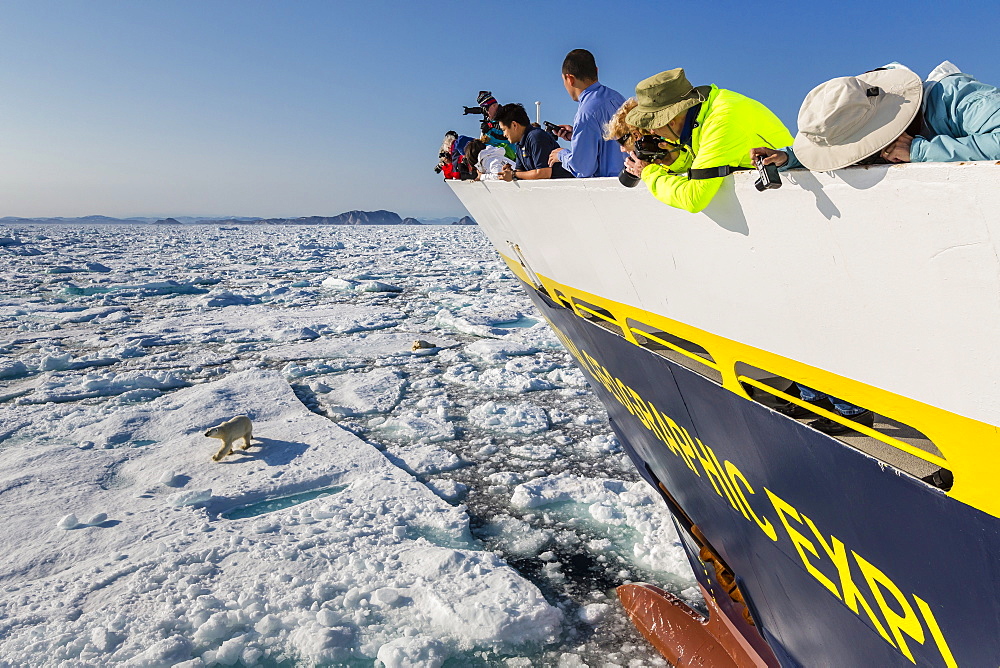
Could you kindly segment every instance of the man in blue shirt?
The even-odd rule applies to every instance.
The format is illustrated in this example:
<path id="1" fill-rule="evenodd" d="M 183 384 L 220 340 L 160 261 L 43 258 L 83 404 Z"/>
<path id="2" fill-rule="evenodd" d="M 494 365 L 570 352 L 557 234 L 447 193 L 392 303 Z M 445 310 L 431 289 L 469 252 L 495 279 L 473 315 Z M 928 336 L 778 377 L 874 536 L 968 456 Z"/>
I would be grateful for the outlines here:
<path id="1" fill-rule="evenodd" d="M 506 181 L 573 177 L 558 163 L 549 167 L 548 158 L 552 151 L 558 147 L 557 141 L 550 133 L 532 125 L 522 104 L 508 104 L 502 106 L 496 114 L 496 118 L 507 139 L 516 145 L 516 162 L 513 168 L 506 164 L 499 176 Z"/>
<path id="2" fill-rule="evenodd" d="M 552 151 L 548 161 L 550 165 L 560 163 L 576 177 L 602 177 L 617 176 L 621 171 L 624 161 L 624 156 L 616 140 L 604 140 L 604 127 L 625 100 L 621 94 L 599 83 L 597 66 L 593 55 L 585 49 L 576 49 L 568 53 L 562 65 L 562 75 L 564 86 L 572 99 L 580 103 L 572 126 L 560 126 L 559 137 L 571 141 L 570 149 L 558 148 Z"/>

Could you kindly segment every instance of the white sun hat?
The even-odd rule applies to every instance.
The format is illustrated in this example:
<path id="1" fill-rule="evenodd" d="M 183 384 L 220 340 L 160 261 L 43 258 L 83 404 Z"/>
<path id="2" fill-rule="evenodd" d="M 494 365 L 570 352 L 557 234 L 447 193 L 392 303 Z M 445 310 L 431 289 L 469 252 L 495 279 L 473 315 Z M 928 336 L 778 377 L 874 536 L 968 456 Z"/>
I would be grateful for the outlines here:
<path id="1" fill-rule="evenodd" d="M 920 108 L 923 91 L 921 79 L 909 69 L 899 68 L 873 71 L 854 77 L 842 77 L 830 80 L 814 88 L 803 101 L 798 117 L 799 130 L 792 147 L 799 161 L 811 171 L 830 171 L 849 166 L 883 149 L 901 135 L 915 118 Z"/>

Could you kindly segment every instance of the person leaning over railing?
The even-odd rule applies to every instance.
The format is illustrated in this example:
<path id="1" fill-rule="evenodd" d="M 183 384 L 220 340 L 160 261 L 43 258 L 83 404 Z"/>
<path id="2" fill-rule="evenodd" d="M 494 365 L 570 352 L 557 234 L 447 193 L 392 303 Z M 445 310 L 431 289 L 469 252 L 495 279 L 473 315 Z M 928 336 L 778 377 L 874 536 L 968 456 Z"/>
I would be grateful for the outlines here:
<path id="1" fill-rule="evenodd" d="M 831 171 L 859 163 L 888 162 L 941 162 L 971 160 L 1000 160 L 1000 91 L 963 73 L 948 61 L 937 67 L 924 83 L 908 68 L 894 64 L 853 77 L 841 77 L 828 81 L 813 89 L 803 101 L 798 117 L 799 131 L 792 146 L 777 150 L 765 147 L 753 148 L 750 158 L 777 165 L 781 170 L 804 166 L 815 171 Z M 846 419 L 871 427 L 874 416 L 870 411 L 796 383 L 801 398 L 808 403 L 834 410 Z M 850 431 L 849 426 L 820 417 L 809 425 L 827 433 L 836 434 Z M 778 411 L 795 418 L 808 417 L 810 410 L 789 402 L 777 407 Z"/>
<path id="2" fill-rule="evenodd" d="M 629 113 L 637 106 L 636 98 L 628 98 L 612 116 L 604 127 L 604 139 L 609 140 L 616 140 L 620 147 L 621 152 L 631 152 L 634 148 L 635 141 L 642 133 L 639 129 L 627 123 L 626 119 Z"/>
<path id="3" fill-rule="evenodd" d="M 780 150 L 762 147 L 752 149 L 751 156 L 784 170 L 803 166 L 814 171 L 831 171 L 859 163 L 884 162 L 935 162 L 1000 160 L 1000 90 L 959 71 L 952 63 L 945 61 L 934 70 L 923 83 L 911 70 L 895 63 L 857 76 L 836 78 L 814 88 L 803 101 L 798 117 L 799 131 L 792 145 Z"/>
<path id="4" fill-rule="evenodd" d="M 488 145 L 480 140 L 473 140 L 467 144 L 465 154 L 467 163 L 474 166 L 477 174 L 475 180 L 481 181 L 492 180 L 499 180 L 504 166 L 514 166 L 514 161 L 506 157 L 504 149 L 498 146 Z"/>
<path id="5" fill-rule="evenodd" d="M 676 155 L 653 164 L 637 159 L 633 154 L 626 158 L 626 170 L 642 179 L 655 197 L 667 204 L 692 212 L 702 211 L 709 204 L 722 185 L 722 178 L 735 171 L 754 168 L 749 151 L 762 143 L 777 147 L 791 144 L 791 134 L 778 118 L 763 104 L 733 91 L 720 89 L 714 85 L 693 87 L 686 78 L 682 68 L 663 72 L 640 82 L 636 88 L 637 106 L 625 117 L 628 124 L 661 137 L 663 141 L 676 147 Z"/>

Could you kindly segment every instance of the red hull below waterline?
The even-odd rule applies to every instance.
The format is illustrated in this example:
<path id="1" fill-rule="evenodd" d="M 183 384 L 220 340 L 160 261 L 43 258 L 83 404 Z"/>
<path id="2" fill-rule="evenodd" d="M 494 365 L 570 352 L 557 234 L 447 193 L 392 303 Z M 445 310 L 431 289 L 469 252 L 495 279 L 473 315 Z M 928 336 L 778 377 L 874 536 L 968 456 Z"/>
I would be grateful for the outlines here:
<path id="1" fill-rule="evenodd" d="M 725 621 L 725 616 L 703 589 L 709 612 L 707 619 L 677 597 L 651 584 L 637 583 L 618 586 L 617 594 L 630 619 L 648 641 L 676 668 L 759 668 L 778 664 L 772 657 L 763 658 L 731 631 Z"/>

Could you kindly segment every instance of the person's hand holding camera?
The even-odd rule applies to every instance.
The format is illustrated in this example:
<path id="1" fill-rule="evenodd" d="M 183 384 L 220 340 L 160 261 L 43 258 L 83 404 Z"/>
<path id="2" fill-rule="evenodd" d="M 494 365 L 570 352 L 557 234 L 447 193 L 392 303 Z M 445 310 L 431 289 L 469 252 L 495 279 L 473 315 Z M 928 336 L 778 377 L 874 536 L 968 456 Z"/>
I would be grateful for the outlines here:
<path id="1" fill-rule="evenodd" d="M 766 147 L 752 148 L 750 154 L 752 162 L 756 165 L 759 159 L 765 165 L 774 165 L 778 167 L 785 165 L 788 161 L 788 155 L 784 152 Z"/>
<path id="2" fill-rule="evenodd" d="M 514 179 L 514 172 L 512 168 L 509 164 L 504 164 L 499 175 L 501 179 L 508 182 L 512 182 Z"/>
<path id="3" fill-rule="evenodd" d="M 572 140 L 573 131 L 573 127 L 570 125 L 558 125 L 554 133 L 558 138 L 568 141 Z"/>
<path id="4" fill-rule="evenodd" d="M 635 157 L 634 153 L 631 152 L 626 156 L 624 166 L 625 170 L 636 177 L 640 177 L 644 168 L 651 163 L 639 159 Z"/>

